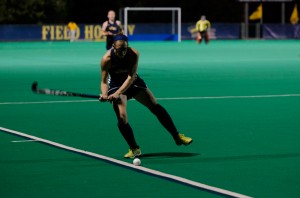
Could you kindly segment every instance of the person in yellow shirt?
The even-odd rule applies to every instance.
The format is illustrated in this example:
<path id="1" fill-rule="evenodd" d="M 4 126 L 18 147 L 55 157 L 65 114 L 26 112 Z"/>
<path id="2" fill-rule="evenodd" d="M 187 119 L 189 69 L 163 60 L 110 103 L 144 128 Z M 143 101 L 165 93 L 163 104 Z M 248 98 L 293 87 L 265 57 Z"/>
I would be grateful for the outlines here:
<path id="1" fill-rule="evenodd" d="M 208 44 L 209 40 L 209 33 L 211 24 L 210 23 L 207 19 L 206 21 L 206 16 L 202 15 L 199 21 L 197 21 L 196 25 L 197 35 L 196 40 L 199 45 L 202 41 L 204 39 L 206 44 Z"/>
<path id="2" fill-rule="evenodd" d="M 77 28 L 78 28 L 77 24 L 74 22 L 70 21 L 67 26 L 68 28 L 70 40 L 70 42 L 74 42 L 76 38 L 75 36 Z"/>

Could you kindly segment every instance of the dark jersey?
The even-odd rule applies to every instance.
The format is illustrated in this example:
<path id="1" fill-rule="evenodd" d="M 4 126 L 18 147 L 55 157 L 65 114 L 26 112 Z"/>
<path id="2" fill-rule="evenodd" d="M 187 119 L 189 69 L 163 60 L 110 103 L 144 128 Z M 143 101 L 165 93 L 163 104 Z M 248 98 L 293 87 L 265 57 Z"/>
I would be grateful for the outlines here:
<path id="1" fill-rule="evenodd" d="M 116 22 L 116 21 L 113 23 L 109 23 L 111 22 L 107 21 L 108 23 L 106 28 L 105 31 L 111 32 L 113 34 L 118 34 L 120 32 L 120 28 Z M 106 49 L 108 50 L 112 47 L 113 41 L 113 37 L 115 36 L 111 35 L 107 35 L 106 44 Z"/>
<path id="2" fill-rule="evenodd" d="M 118 58 L 114 53 L 114 51 L 112 48 L 110 52 L 111 54 L 111 65 L 108 71 L 109 75 L 108 83 L 109 85 L 108 95 L 109 95 L 115 92 L 124 83 L 128 76 L 132 71 L 134 64 L 135 64 L 133 59 L 132 61 L 132 56 L 136 56 L 136 55 L 132 49 L 128 47 L 126 55 L 122 58 Z M 148 87 L 147 86 L 143 80 L 136 74 L 135 79 L 133 83 L 124 94 L 127 95 L 128 99 L 132 98 L 136 94 L 141 90 L 139 89 L 145 89 Z"/>
<path id="3" fill-rule="evenodd" d="M 116 22 L 116 21 L 113 23 L 111 23 L 108 21 L 107 20 L 108 24 L 105 30 L 110 32 L 114 34 L 116 34 L 120 32 L 120 28 Z"/>
<path id="4" fill-rule="evenodd" d="M 136 55 L 131 48 L 128 47 L 126 55 L 122 58 L 118 58 L 115 54 L 113 49 L 111 49 L 111 65 L 109 70 L 108 70 L 110 77 L 110 81 L 114 83 L 115 85 L 120 86 L 122 85 L 127 78 L 129 73 L 131 72 L 133 67 L 134 63 L 131 57 Z"/>

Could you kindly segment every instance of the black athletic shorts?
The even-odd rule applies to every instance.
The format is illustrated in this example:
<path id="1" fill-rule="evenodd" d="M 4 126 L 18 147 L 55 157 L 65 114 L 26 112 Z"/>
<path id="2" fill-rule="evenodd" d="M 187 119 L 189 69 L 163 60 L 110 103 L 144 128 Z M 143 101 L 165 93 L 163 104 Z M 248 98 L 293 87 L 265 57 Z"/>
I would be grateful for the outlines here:
<path id="1" fill-rule="evenodd" d="M 200 32 L 199 32 L 201 36 L 202 37 L 206 37 L 207 35 L 207 31 L 202 31 Z"/>
<path id="2" fill-rule="evenodd" d="M 143 79 L 138 76 L 137 76 L 136 80 L 133 83 L 123 94 L 127 96 L 127 100 L 131 99 L 142 90 L 148 89 L 147 88 L 147 86 Z M 118 84 L 118 85 L 112 81 L 109 82 L 108 96 L 116 92 L 116 91 L 122 86 Z"/>

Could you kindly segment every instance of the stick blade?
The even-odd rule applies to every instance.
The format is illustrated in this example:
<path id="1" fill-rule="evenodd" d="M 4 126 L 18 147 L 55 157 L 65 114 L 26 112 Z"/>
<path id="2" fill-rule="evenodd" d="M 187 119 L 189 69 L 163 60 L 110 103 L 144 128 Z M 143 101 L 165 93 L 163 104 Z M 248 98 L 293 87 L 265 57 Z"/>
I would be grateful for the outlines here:
<path id="1" fill-rule="evenodd" d="M 33 92 L 37 92 L 37 90 L 38 82 L 36 81 L 32 83 L 32 87 L 31 87 Z"/>

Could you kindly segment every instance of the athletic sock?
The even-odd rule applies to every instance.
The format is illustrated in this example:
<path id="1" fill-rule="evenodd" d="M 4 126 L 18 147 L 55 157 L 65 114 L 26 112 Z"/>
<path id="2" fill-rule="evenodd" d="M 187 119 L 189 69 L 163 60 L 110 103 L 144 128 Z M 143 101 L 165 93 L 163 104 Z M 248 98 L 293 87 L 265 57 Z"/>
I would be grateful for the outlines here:
<path id="1" fill-rule="evenodd" d="M 155 109 L 151 110 L 154 115 L 156 115 L 156 116 L 160 122 L 164 127 L 174 138 L 178 136 L 178 132 L 172 119 L 169 114 L 165 109 L 164 107 L 163 107 L 159 104 L 158 104 L 153 108 Z"/>
<path id="2" fill-rule="evenodd" d="M 134 136 L 133 131 L 130 125 L 128 124 L 130 123 L 125 124 L 122 122 L 118 122 L 118 127 L 122 135 L 126 141 L 130 148 L 136 149 L 134 148 L 139 148 L 139 147 L 136 142 Z"/>

